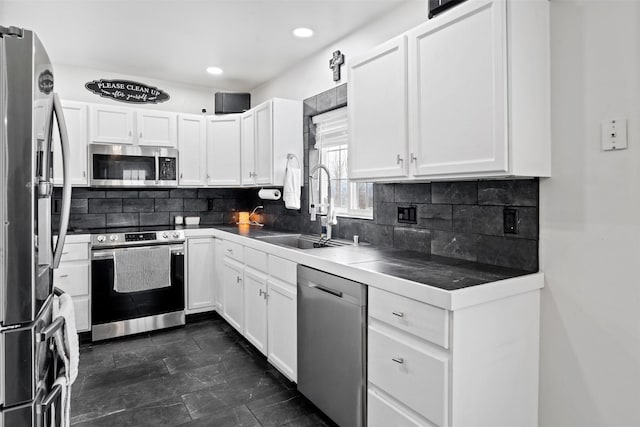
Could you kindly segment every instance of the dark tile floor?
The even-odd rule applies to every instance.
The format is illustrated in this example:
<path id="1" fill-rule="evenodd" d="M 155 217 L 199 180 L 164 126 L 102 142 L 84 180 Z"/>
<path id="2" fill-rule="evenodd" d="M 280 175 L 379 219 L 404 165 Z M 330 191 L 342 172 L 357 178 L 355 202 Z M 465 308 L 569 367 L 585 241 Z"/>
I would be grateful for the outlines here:
<path id="1" fill-rule="evenodd" d="M 72 389 L 72 424 L 78 426 L 214 426 L 218 427 L 255 426 L 329 426 L 334 425 L 320 411 L 296 390 L 295 385 L 273 368 L 259 352 L 220 317 L 188 324 L 184 327 L 84 346 L 81 350 L 79 376 Z"/>

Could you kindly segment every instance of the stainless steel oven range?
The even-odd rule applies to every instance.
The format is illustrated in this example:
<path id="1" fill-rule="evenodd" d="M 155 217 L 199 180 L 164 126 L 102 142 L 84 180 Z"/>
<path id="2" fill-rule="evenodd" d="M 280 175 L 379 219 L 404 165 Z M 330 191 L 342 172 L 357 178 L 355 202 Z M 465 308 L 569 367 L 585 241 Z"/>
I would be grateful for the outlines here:
<path id="1" fill-rule="evenodd" d="M 96 341 L 185 324 L 184 299 L 184 232 L 177 230 L 140 230 L 132 232 L 92 235 L 92 312 L 92 340 Z"/>

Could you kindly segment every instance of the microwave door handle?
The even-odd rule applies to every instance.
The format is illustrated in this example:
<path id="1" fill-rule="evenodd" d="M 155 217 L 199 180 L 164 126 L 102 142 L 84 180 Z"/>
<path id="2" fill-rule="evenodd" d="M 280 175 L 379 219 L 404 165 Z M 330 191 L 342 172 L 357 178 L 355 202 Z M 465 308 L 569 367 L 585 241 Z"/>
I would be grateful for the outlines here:
<path id="1" fill-rule="evenodd" d="M 70 150 L 69 141 L 66 124 L 60 99 L 57 93 L 53 93 L 53 98 L 54 112 L 56 116 L 60 136 L 63 172 L 63 185 L 62 202 L 59 232 L 53 259 L 52 268 L 58 268 L 60 261 L 68 229 L 70 212 L 71 198 L 71 183 L 69 158 L 70 154 Z"/>
<path id="2" fill-rule="evenodd" d="M 159 158 L 159 152 L 156 152 L 155 157 L 155 183 L 158 184 L 159 184 L 160 169 Z"/>

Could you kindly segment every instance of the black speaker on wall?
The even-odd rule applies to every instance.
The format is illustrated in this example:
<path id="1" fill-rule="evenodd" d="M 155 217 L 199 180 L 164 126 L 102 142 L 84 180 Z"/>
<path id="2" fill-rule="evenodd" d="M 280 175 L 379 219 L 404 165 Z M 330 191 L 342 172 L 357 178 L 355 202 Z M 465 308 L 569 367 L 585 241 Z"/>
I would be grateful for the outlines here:
<path id="1" fill-rule="evenodd" d="M 224 92 L 215 92 L 215 114 L 220 114 L 241 113 L 250 109 L 251 98 L 250 93 Z"/>

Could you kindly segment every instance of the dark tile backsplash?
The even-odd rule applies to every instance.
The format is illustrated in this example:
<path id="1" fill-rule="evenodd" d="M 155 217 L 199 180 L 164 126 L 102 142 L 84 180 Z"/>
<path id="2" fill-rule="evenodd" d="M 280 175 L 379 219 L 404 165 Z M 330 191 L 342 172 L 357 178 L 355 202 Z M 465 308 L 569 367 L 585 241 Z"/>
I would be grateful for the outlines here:
<path id="1" fill-rule="evenodd" d="M 374 220 L 368 220 L 339 217 L 338 224 L 334 229 L 334 236 L 351 240 L 354 235 L 359 235 L 360 241 L 378 245 L 422 252 L 532 271 L 538 271 L 538 198 L 539 184 L 537 180 L 483 180 L 471 181 L 395 184 L 374 184 Z M 307 194 L 309 158 L 318 159 L 315 150 L 315 128 L 311 121 L 312 116 L 346 105 L 346 84 L 304 100 L 304 184 L 300 211 L 286 210 L 281 201 L 254 201 L 265 206 L 264 222 L 271 227 L 292 231 L 316 234 L 320 232 L 320 221 L 311 222 L 309 218 Z M 503 210 L 506 205 L 518 211 L 518 235 L 503 234 Z M 417 224 L 397 223 L 397 206 L 415 206 L 417 210 Z"/>
<path id="2" fill-rule="evenodd" d="M 243 189 L 180 189 L 164 190 L 137 189 L 109 190 L 85 188 L 74 188 L 72 193 L 70 229 L 92 230 L 113 227 L 157 226 L 172 226 L 175 215 L 192 216 L 200 216 L 202 224 L 211 225 L 233 223 L 237 221 L 236 212 L 252 209 L 255 190 Z M 61 188 L 56 188 L 53 199 L 54 212 L 61 202 Z M 59 215 L 54 214 L 53 219 L 54 229 L 59 223 Z M 210 199 L 212 210 L 208 210 Z"/>

